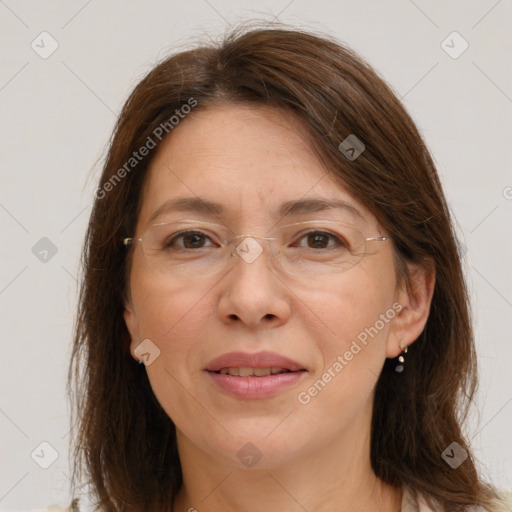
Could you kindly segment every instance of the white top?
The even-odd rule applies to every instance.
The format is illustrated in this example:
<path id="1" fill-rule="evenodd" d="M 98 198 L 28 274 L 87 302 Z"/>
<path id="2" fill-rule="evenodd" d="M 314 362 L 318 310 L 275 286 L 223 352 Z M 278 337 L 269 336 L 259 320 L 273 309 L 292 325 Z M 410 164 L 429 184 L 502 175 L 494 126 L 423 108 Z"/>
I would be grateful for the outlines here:
<path id="1" fill-rule="evenodd" d="M 410 493 L 405 489 L 404 489 L 401 508 L 401 512 L 437 512 L 426 504 L 423 498 L 420 497 L 418 501 L 414 499 Z M 511 512 L 512 512 L 512 490 L 508 491 L 502 492 L 502 500 L 496 503 L 495 507 L 487 512 Z M 73 502 L 67 507 L 65 508 L 55 505 L 50 506 L 44 509 L 39 509 L 32 512 L 78 512 L 78 509 L 73 507 Z M 473 507 L 467 512 L 486 512 L 485 510 L 480 507 Z"/>
<path id="2" fill-rule="evenodd" d="M 417 502 L 408 491 L 407 489 L 404 489 L 402 500 L 401 512 L 441 512 L 443 511 L 438 511 L 429 507 L 424 499 L 420 496 Z M 495 503 L 492 509 L 484 509 L 481 507 L 473 506 L 468 508 L 466 512 L 512 512 L 512 490 L 500 492 L 502 498 Z"/>

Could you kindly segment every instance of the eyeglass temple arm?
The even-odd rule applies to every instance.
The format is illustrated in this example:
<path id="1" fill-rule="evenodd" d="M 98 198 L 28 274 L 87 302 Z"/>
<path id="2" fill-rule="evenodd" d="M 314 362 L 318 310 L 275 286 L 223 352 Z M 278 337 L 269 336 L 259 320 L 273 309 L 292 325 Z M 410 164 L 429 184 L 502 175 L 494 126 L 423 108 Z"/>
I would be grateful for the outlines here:
<path id="1" fill-rule="evenodd" d="M 142 240 L 139 238 L 124 238 L 123 241 L 123 245 L 127 246 L 133 243 Z"/>

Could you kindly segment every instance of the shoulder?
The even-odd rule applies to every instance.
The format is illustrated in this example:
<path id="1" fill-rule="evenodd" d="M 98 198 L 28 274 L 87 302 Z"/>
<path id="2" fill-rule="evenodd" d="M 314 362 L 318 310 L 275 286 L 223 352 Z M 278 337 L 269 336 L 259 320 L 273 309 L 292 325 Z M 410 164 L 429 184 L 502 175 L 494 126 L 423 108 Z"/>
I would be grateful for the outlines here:
<path id="1" fill-rule="evenodd" d="M 495 500 L 495 503 L 492 509 L 489 510 L 489 512 L 512 512 L 512 489 L 507 490 L 503 490 L 499 491 L 499 498 Z"/>
<path id="2" fill-rule="evenodd" d="M 420 496 L 416 499 L 412 493 L 406 489 L 403 490 L 403 495 L 401 512 L 439 512 L 441 511 L 434 510 L 429 506 L 423 496 Z M 499 496 L 494 501 L 492 506 L 485 510 L 481 507 L 472 507 L 466 512 L 512 512 L 512 489 L 510 490 L 505 490 L 499 491 Z"/>
<path id="3" fill-rule="evenodd" d="M 80 510 L 78 506 L 78 499 L 74 499 L 67 507 L 61 507 L 57 505 L 52 505 L 42 509 L 38 509 L 31 512 L 80 512 Z"/>

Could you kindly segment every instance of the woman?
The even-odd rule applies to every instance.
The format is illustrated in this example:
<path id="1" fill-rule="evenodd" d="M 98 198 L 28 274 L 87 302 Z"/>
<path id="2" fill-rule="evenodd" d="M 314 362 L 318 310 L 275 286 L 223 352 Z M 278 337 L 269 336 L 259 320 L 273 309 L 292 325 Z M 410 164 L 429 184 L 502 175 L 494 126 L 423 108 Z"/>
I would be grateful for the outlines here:
<path id="1" fill-rule="evenodd" d="M 480 479 L 460 424 L 476 387 L 476 360 L 460 255 L 446 201 L 432 159 L 410 117 L 382 79 L 350 50 L 331 39 L 296 30 L 262 29 L 234 32 L 219 45 L 199 47 L 170 57 L 154 68 L 135 89 L 120 114 L 99 186 L 85 243 L 83 284 L 69 381 L 75 382 L 77 423 L 74 484 L 85 475 L 100 511 L 218 511 L 315 510 L 414 511 L 511 510 L 504 497 Z"/>

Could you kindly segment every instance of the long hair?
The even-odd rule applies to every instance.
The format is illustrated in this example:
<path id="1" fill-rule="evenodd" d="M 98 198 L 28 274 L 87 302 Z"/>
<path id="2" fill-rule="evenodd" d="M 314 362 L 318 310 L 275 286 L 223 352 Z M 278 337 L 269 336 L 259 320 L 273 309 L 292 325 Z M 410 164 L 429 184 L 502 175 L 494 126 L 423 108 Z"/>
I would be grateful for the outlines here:
<path id="1" fill-rule="evenodd" d="M 138 84 L 123 107 L 111 141 L 89 223 L 83 251 L 83 275 L 74 343 L 68 377 L 68 390 L 74 381 L 72 420 L 76 419 L 74 446 L 73 486 L 85 475 L 100 511 L 169 510 L 182 482 L 174 424 L 156 400 L 146 374 L 132 358 L 129 349 L 130 338 L 123 318 L 129 261 L 121 239 L 134 233 L 146 171 L 162 140 L 180 126 L 171 119 L 215 104 L 247 103 L 274 107 L 297 117 L 307 128 L 311 144 L 332 175 L 372 212 L 393 240 L 398 275 L 407 283 L 407 261 L 435 268 L 436 282 L 427 325 L 407 354 L 407 371 L 397 375 L 387 360 L 376 385 L 371 434 L 371 462 L 374 473 L 386 483 L 425 495 L 444 510 L 461 511 L 472 505 L 491 507 L 496 491 L 480 480 L 470 448 L 460 428 L 476 388 L 476 361 L 467 290 L 461 266 L 461 256 L 446 200 L 432 159 L 413 121 L 384 80 L 353 51 L 331 38 L 291 28 L 236 29 L 217 43 L 208 43 L 170 56 L 157 65 Z M 447 465 L 441 454 L 453 441 L 468 453 L 467 459 L 455 469 Z M 349 160 L 340 149 L 340 143 L 353 134 L 366 146 L 358 158 Z M 146 157 L 135 160 L 134 153 L 144 146 L 151 147 Z"/>

